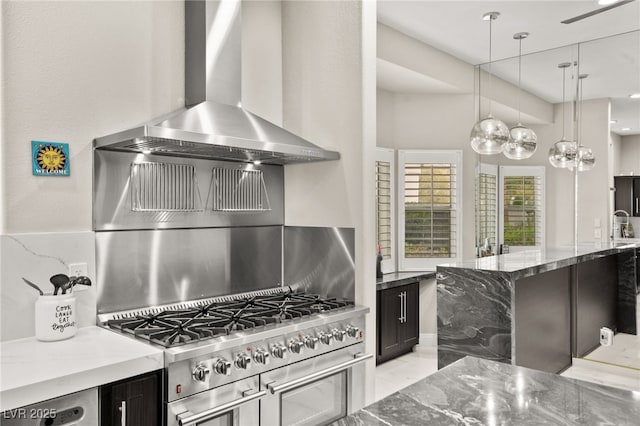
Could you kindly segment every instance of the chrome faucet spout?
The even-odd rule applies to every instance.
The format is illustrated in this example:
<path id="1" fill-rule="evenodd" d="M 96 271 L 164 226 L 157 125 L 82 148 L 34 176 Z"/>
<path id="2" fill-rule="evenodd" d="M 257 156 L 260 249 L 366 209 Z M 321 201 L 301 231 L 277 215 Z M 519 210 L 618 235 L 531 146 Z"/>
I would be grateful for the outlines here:
<path id="1" fill-rule="evenodd" d="M 611 240 L 615 240 L 616 234 L 619 238 L 621 236 L 621 232 L 616 232 L 615 225 L 615 220 L 617 213 L 621 213 L 625 214 L 626 218 L 625 226 L 629 224 L 629 220 L 630 214 L 624 210 L 615 210 L 612 215 L 611 232 Z"/>

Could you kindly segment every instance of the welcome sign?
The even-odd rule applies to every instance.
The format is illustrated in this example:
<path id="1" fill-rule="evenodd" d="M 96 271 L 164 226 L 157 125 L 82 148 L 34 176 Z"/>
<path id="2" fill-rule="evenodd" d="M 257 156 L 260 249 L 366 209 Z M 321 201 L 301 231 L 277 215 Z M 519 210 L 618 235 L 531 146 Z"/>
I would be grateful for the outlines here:
<path id="1" fill-rule="evenodd" d="M 32 141 L 32 174 L 36 176 L 70 176 L 69 153 L 69 143 L 37 141 Z"/>

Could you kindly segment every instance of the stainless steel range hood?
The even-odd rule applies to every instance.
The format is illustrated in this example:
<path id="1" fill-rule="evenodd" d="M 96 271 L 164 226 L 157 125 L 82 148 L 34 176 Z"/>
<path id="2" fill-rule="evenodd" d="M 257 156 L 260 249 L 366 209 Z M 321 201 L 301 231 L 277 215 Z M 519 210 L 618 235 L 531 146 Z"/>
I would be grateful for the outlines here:
<path id="1" fill-rule="evenodd" d="M 185 108 L 171 114 L 163 120 L 95 139 L 93 144 L 96 149 L 123 151 L 247 162 L 259 161 L 266 164 L 287 164 L 340 159 L 339 152 L 325 150 L 241 108 L 241 0 L 206 1 L 202 0 L 186 0 L 185 5 Z"/>

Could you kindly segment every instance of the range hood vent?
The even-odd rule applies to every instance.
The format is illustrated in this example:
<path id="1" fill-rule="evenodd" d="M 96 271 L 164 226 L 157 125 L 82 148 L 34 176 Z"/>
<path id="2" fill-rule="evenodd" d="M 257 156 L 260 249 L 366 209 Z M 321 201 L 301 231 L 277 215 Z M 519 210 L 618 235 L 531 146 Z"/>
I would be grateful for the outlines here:
<path id="1" fill-rule="evenodd" d="M 96 149 L 245 162 L 258 162 L 278 165 L 340 159 L 339 152 L 325 150 L 294 134 L 247 111 L 241 107 L 241 0 L 208 1 L 204 0 L 187 0 L 185 4 L 185 89 L 186 107 L 169 115 L 167 119 L 95 139 L 93 144 Z"/>

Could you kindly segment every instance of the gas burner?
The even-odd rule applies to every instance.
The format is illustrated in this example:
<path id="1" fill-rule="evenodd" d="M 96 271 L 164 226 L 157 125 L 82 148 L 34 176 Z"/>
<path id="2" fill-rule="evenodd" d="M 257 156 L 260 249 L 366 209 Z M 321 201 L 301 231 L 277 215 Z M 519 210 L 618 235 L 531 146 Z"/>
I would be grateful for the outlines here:
<path id="1" fill-rule="evenodd" d="M 323 298 L 317 295 L 309 295 L 302 293 L 285 292 L 280 294 L 256 296 L 206 304 L 197 305 L 192 308 L 162 311 L 156 314 L 140 315 L 123 319 L 115 319 L 107 321 L 108 326 L 167 347 L 172 347 L 258 327 L 262 327 L 354 305 L 348 301 L 340 301 L 334 298 Z"/>

